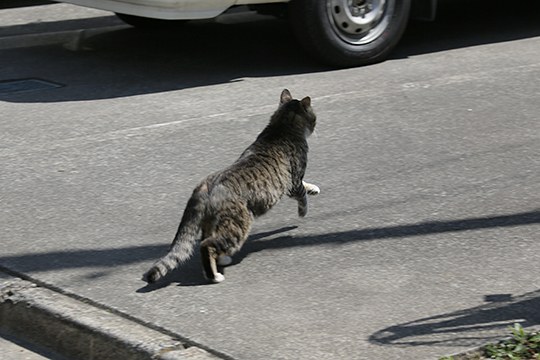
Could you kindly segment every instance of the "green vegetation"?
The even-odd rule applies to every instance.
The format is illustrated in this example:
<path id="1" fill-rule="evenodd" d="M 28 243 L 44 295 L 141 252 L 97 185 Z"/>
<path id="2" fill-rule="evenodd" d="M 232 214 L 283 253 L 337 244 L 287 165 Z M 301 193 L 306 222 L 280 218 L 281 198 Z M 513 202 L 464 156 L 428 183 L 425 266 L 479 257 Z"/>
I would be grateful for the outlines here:
<path id="1" fill-rule="evenodd" d="M 506 360 L 540 360 L 540 333 L 536 333 L 525 331 L 521 325 L 516 323 L 511 329 L 512 335 L 511 339 L 495 344 L 490 344 L 485 347 L 485 354 L 489 359 Z"/>
<path id="2" fill-rule="evenodd" d="M 474 354 L 450 356 L 440 358 L 439 360 L 479 360 L 483 359 L 506 360 L 540 360 L 540 333 L 525 331 L 521 325 L 517 323 L 514 326 L 510 328 L 512 336 L 510 339 L 502 341 L 496 344 L 491 344 L 487 345 L 480 351 Z"/>

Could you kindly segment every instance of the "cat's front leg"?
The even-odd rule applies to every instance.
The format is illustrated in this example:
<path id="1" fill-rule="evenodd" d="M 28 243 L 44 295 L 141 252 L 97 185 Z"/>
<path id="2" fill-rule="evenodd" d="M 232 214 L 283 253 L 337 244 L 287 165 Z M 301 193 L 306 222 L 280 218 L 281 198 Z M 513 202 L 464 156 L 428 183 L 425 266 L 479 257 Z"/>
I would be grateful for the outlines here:
<path id="1" fill-rule="evenodd" d="M 297 200 L 298 206 L 298 215 L 301 217 L 305 217 L 307 213 L 308 209 L 308 205 L 307 192 L 304 185 L 303 181 L 295 187 L 295 191 L 293 193 L 293 198 Z"/>
<path id="2" fill-rule="evenodd" d="M 311 185 L 302 181 L 297 183 L 297 185 L 293 187 L 293 191 L 289 192 L 289 196 L 293 198 L 297 201 L 298 205 L 298 215 L 301 217 L 305 217 L 307 213 L 308 209 L 308 204 L 306 184 Z"/>
<path id="3" fill-rule="evenodd" d="M 308 195 L 317 195 L 320 193 L 320 189 L 317 185 L 305 182 L 306 181 L 302 181 L 304 188 Z"/>
<path id="4" fill-rule="evenodd" d="M 298 203 L 298 214 L 300 217 L 304 217 L 307 215 L 308 207 L 307 193 L 304 190 L 304 193 L 302 197 L 298 197 L 297 199 Z"/>

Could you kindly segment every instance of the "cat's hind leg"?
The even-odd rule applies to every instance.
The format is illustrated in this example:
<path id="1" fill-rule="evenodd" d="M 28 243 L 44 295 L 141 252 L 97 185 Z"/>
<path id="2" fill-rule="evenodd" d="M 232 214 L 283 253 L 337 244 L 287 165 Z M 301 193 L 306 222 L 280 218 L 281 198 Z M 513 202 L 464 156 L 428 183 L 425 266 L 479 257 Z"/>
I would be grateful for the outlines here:
<path id="1" fill-rule="evenodd" d="M 237 252 L 246 240 L 250 229 L 251 223 L 253 219 L 248 210 L 243 206 L 232 209 L 228 209 L 219 215 L 219 223 L 217 223 L 212 236 L 205 239 L 201 242 L 201 257 L 203 265 L 204 274 L 207 279 L 215 283 L 221 282 L 225 279 L 223 274 L 219 272 L 217 266 L 225 266 L 232 262 L 230 256 Z M 223 263 L 223 260 L 228 260 L 228 263 Z"/>
<path id="2" fill-rule="evenodd" d="M 302 181 L 302 183 L 308 195 L 317 195 L 320 193 L 320 189 L 317 185 L 305 182 L 306 181 Z"/>
<path id="3" fill-rule="evenodd" d="M 247 237 L 247 233 L 240 236 L 233 233 L 225 233 L 220 236 L 212 237 L 202 240 L 200 248 L 204 274 L 207 279 L 215 283 L 222 282 L 225 278 L 223 274 L 218 271 L 218 265 L 225 266 L 232 262 L 231 255 L 237 252 Z M 229 260 L 229 263 L 225 264 L 221 262 L 225 259 Z"/>
<path id="4" fill-rule="evenodd" d="M 215 245 L 219 242 L 217 238 L 211 238 L 213 237 L 203 240 L 200 250 L 204 273 L 205 277 L 209 280 L 215 283 L 221 282 L 225 279 L 223 274 L 218 272 L 217 267 L 216 260 L 218 256 L 218 251 Z"/>

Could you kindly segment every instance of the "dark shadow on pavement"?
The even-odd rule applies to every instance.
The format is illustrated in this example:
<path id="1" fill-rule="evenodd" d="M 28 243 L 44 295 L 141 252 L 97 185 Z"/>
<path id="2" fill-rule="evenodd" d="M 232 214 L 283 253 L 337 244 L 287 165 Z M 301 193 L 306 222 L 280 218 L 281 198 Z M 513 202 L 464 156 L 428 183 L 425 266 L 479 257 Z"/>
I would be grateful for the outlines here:
<path id="1" fill-rule="evenodd" d="M 55 3 L 53 1 L 43 0 L 2 0 L 0 4 L 0 9 L 16 8 L 19 7 L 34 6 L 50 4 L 51 4 Z"/>
<path id="2" fill-rule="evenodd" d="M 501 0 L 439 0 L 437 16 L 434 22 L 426 22 L 414 21 L 410 22 L 403 39 L 391 58 L 403 58 L 423 54 L 481 45 L 531 38 L 540 36 L 540 2 L 533 0 L 518 0 L 509 6 L 508 2 Z"/>
<path id="3" fill-rule="evenodd" d="M 33 77 L 28 74 L 40 74 L 33 76 L 65 86 L 54 90 L 1 94 L 0 99 L 11 102 L 57 102 L 105 99 L 164 92 L 239 81 L 247 77 L 267 77 L 316 72 L 329 69 L 318 64 L 302 52 L 293 38 L 286 21 L 262 16 L 259 21 L 241 21 L 230 24 L 207 21 L 192 21 L 175 31 L 144 31 L 129 27 L 114 27 L 82 32 L 79 39 L 68 49 L 62 45 L 22 48 L 3 50 L 0 59 L 0 69 L 10 67 L 9 73 L 0 70 L 0 80 Z"/>
<path id="4" fill-rule="evenodd" d="M 370 342 L 381 345 L 408 346 L 435 345 L 470 347 L 483 345 L 488 342 L 499 340 L 503 336 L 509 335 L 508 327 L 518 322 L 524 327 L 540 325 L 540 290 L 528 293 L 513 297 L 509 294 L 494 294 L 485 296 L 486 301 L 497 297 L 500 301 L 492 301 L 476 307 L 422 319 L 385 328 L 371 335 Z M 481 330 L 484 335 L 478 335 Z"/>
<path id="5" fill-rule="evenodd" d="M 75 45 L 69 50 L 61 45 L 9 49 L 0 51 L 0 80 L 34 77 L 66 85 L 55 89 L 1 95 L 0 100 L 12 102 L 55 102 L 105 99 L 164 92 L 238 81 L 248 77 L 269 77 L 327 71 L 331 69 L 319 64 L 302 51 L 285 20 L 263 17 L 228 23 L 209 21 L 190 22 L 176 31 L 146 32 L 127 27 L 118 27 L 119 21 L 107 17 L 93 21 L 116 24 L 109 29 L 106 25 L 99 31 L 80 31 Z M 403 39 L 393 53 L 390 60 L 446 50 L 540 36 L 540 2 L 533 0 L 520 0 L 511 4 L 501 0 L 454 0 L 441 2 L 436 22 L 411 22 Z M 78 23 L 67 19 L 66 24 L 50 24 L 54 29 L 71 28 Z M 4 32 L 22 31 L 4 28 Z M 79 22 L 81 29 L 85 29 L 86 23 Z"/>
<path id="6" fill-rule="evenodd" d="M 16 36 L 49 33 L 72 31 L 78 31 L 81 29 L 92 29 L 116 26 L 125 25 L 116 16 L 112 15 L 113 16 L 106 16 L 87 18 L 58 21 L 41 21 L 9 26 L 0 26 L 0 39 L 12 36 Z"/>
<path id="7" fill-rule="evenodd" d="M 264 250 L 330 244 L 342 244 L 360 241 L 368 241 L 426 235 L 440 233 L 473 230 L 502 227 L 511 227 L 536 224 L 540 223 L 540 209 L 513 214 L 443 221 L 424 222 L 420 223 L 376 228 L 371 228 L 297 237 L 291 236 L 281 236 L 264 240 L 266 238 L 295 229 L 295 226 L 284 227 L 276 230 L 251 235 L 246 243 L 239 253 L 235 255 L 233 264 L 241 262 L 245 257 L 252 253 Z M 0 256 L 0 266 L 21 273 L 27 273 L 49 271 L 59 269 L 89 267 L 111 267 L 141 262 L 159 258 L 167 252 L 169 244 L 134 246 L 125 248 L 67 251 L 44 253 L 34 253 L 12 256 Z M 163 282 L 174 282 L 184 285 L 196 285 L 207 284 L 202 275 L 198 252 L 196 251 L 195 256 L 183 265 L 179 271 L 173 271 Z"/>
<path id="8" fill-rule="evenodd" d="M 449 232 L 486 229 L 486 228 L 507 227 L 536 224 L 540 223 L 540 210 L 520 213 L 509 215 L 505 215 L 463 219 L 444 221 L 437 221 L 377 228 L 371 228 L 299 237 L 284 236 L 262 241 L 248 241 L 241 250 L 235 257 L 235 263 L 239 262 L 251 253 L 269 249 L 276 249 L 303 246 L 314 246 L 324 244 L 343 244 L 352 242 L 407 237 Z"/>
<path id="9" fill-rule="evenodd" d="M 176 283 L 180 286 L 191 286 L 210 285 L 212 284 L 205 279 L 203 275 L 201 261 L 199 252 L 195 250 L 194 256 L 187 261 L 177 270 L 171 272 L 158 282 L 153 284 L 148 284 L 142 288 L 138 289 L 137 292 L 144 293 L 153 291 L 161 288 L 167 286 L 172 283 Z M 298 227 L 296 226 L 290 226 L 270 231 L 257 233 L 250 236 L 249 241 L 260 239 L 268 237 L 295 229 Z M 223 274 L 225 269 L 220 268 L 220 269 Z M 237 262 L 234 262 L 230 265 L 233 265 Z M 162 256 L 166 253 L 164 253 L 159 256 Z"/>

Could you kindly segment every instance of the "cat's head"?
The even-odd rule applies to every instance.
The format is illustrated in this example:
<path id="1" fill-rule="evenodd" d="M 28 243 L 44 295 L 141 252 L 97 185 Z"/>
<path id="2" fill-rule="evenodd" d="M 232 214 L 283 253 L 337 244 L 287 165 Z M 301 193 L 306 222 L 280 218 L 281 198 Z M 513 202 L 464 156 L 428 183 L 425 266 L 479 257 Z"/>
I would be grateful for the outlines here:
<path id="1" fill-rule="evenodd" d="M 288 89 L 284 89 L 281 94 L 280 99 L 280 107 L 277 111 L 281 114 L 280 119 L 283 126 L 287 126 L 293 129 L 302 130 L 308 137 L 314 131 L 316 123 L 316 116 L 311 106 L 311 101 L 310 97 L 305 97 L 301 100 L 293 99 L 291 94 Z"/>

